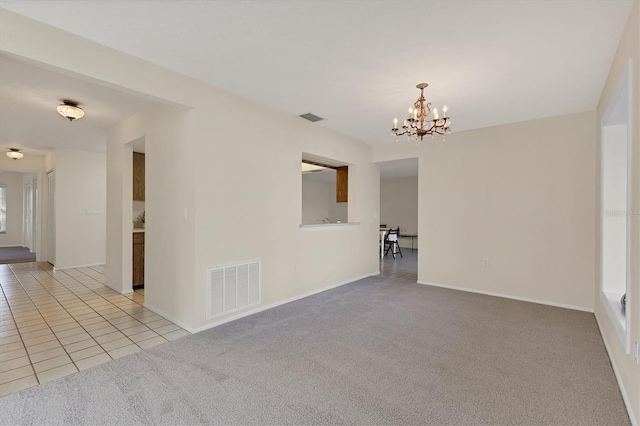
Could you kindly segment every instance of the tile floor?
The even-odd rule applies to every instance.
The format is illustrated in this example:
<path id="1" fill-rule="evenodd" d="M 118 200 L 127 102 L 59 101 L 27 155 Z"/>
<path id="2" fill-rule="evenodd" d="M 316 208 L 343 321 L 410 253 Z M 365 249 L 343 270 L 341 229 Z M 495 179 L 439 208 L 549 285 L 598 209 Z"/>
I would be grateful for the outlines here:
<path id="1" fill-rule="evenodd" d="M 96 267 L 54 271 L 49 263 L 0 264 L 0 266 L 0 397 L 80 371 L 190 334 L 169 321 L 143 307 L 144 289 L 124 296 L 103 285 L 105 278 L 102 267 Z"/>
<path id="2" fill-rule="evenodd" d="M 390 252 L 380 261 L 380 271 L 382 277 L 389 277 L 402 279 L 414 282 L 417 282 L 417 272 L 418 250 L 411 250 L 411 248 L 401 248 L 403 256 L 402 258 L 398 253 L 395 260 Z"/>

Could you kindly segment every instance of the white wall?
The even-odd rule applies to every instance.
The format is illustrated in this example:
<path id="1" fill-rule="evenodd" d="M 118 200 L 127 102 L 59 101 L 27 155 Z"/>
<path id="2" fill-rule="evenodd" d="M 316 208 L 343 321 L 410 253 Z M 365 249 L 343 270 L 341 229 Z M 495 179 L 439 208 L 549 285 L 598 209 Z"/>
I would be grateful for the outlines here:
<path id="1" fill-rule="evenodd" d="M 414 235 L 418 235 L 418 176 L 411 177 L 397 177 L 381 178 L 380 183 L 380 223 L 394 228 L 399 226 L 401 229 L 401 234 Z M 401 247 L 411 247 L 411 239 L 400 238 L 399 243 Z M 417 241 L 414 241 L 414 248 L 417 248 Z"/>
<path id="2" fill-rule="evenodd" d="M 4 171 L 0 173 L 0 184 L 6 185 L 7 197 L 6 205 L 7 209 L 7 229 L 6 233 L 0 233 L 0 247 L 5 246 L 23 246 L 23 173 Z"/>
<path id="3" fill-rule="evenodd" d="M 640 420 L 640 366 L 634 359 L 634 344 L 640 340 L 640 213 L 640 149 L 640 63 L 640 1 L 634 0 L 633 5 L 598 104 L 596 124 L 597 132 L 597 162 L 599 175 L 602 159 L 600 153 L 603 137 L 600 133 L 600 127 L 606 111 L 614 97 L 617 86 L 630 58 L 632 62 L 631 86 L 633 89 L 631 99 L 631 122 L 629 129 L 631 136 L 631 201 L 627 208 L 631 213 L 629 217 L 630 231 L 630 287 L 627 296 L 627 305 L 630 317 L 628 333 L 630 337 L 631 349 L 628 354 L 618 336 L 601 298 L 599 285 L 594 289 L 595 303 L 595 314 L 625 400 L 632 419 L 637 424 Z M 602 213 L 600 209 L 600 181 L 596 187 L 597 195 L 595 202 L 598 213 L 596 224 L 597 249 L 594 261 L 596 265 L 595 276 L 600 277 L 600 252 L 605 242 L 600 239 L 600 223 Z"/>
<path id="4" fill-rule="evenodd" d="M 73 150 L 55 149 L 55 186 L 56 238 L 56 269 L 88 265 L 103 264 L 106 260 L 106 155 L 101 153 L 95 153 Z"/>

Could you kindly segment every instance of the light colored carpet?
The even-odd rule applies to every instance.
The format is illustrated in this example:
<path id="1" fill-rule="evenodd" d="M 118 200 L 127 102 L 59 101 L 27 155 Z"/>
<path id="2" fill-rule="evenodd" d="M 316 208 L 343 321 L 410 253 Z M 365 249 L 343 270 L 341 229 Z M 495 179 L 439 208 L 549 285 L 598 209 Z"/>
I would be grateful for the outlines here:
<path id="1" fill-rule="evenodd" d="M 593 314 L 425 286 L 393 278 L 372 277 L 150 349 L 59 380 L 0 399 L 0 424 L 511 424 L 565 424 L 596 425 L 630 424 Z"/>

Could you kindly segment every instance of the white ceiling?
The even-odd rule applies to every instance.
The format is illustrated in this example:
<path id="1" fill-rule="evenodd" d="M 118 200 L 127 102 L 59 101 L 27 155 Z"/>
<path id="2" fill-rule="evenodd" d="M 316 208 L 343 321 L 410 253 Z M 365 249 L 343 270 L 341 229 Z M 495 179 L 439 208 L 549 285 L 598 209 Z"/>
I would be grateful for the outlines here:
<path id="1" fill-rule="evenodd" d="M 25 154 L 42 155 L 53 148 L 62 148 L 98 152 L 106 152 L 106 129 L 141 110 L 150 106 L 153 102 L 81 80 L 0 57 L 0 148 L 4 150 L 8 148 L 20 148 Z M 78 101 L 86 115 L 80 120 L 69 122 L 57 113 L 56 108 L 65 99 Z"/>
<path id="2" fill-rule="evenodd" d="M 131 0 L 124 2 L 103 1 L 0 0 L 1 6 L 293 114 L 312 112 L 327 120 L 317 123 L 369 143 L 393 143 L 390 133 L 393 117 L 400 117 L 419 94 L 416 83 L 429 82 L 425 97 L 437 107 L 448 104 L 454 132 L 549 116 L 595 109 L 631 5 L 631 0 L 602 1 L 548 0 L 510 1 L 477 0 L 465 1 L 328 1 L 324 0 L 170 1 Z M 87 105 L 87 117 L 76 123 L 56 122 L 63 128 L 89 126 L 94 115 L 90 107 L 89 86 L 84 83 L 53 92 L 51 86 L 41 87 L 54 104 L 62 97 L 76 97 Z M 23 89 L 33 92 L 32 108 L 45 108 L 43 99 L 31 85 L 31 79 L 22 80 Z M 2 129 L 7 121 L 20 118 L 5 109 L 3 89 Z M 4 68 L 0 76 L 3 85 L 21 75 L 5 75 Z M 28 135 L 28 144 L 41 140 L 44 134 Z M 67 134 L 56 132 L 56 144 L 68 140 Z M 42 121 L 41 132 L 52 135 Z M 7 145 L 6 135 L 0 134 L 0 143 Z"/>

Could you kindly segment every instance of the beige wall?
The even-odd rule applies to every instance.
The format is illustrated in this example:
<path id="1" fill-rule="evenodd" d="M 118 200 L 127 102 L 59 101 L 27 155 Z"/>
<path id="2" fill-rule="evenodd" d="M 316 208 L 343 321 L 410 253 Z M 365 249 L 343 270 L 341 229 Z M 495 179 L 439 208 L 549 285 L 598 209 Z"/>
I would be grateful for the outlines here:
<path id="1" fill-rule="evenodd" d="M 106 260 L 106 155 L 101 153 L 95 153 L 73 150 L 55 149 L 55 183 L 56 237 L 56 257 L 55 268 L 60 269 L 89 265 L 104 264 Z"/>
<path id="2" fill-rule="evenodd" d="M 593 258 L 595 251 L 594 223 L 595 147 L 595 113 L 588 112 L 451 134 L 443 144 L 440 140 L 426 142 L 417 147 L 411 144 L 389 145 L 375 150 L 374 161 L 380 161 L 419 156 L 419 281 L 433 284 L 587 310 L 593 309 Z M 483 258 L 489 258 L 489 267 L 483 267 Z"/>
<path id="3" fill-rule="evenodd" d="M 595 303 L 595 314 L 624 397 L 632 418 L 636 424 L 640 421 L 640 367 L 634 358 L 634 346 L 640 339 L 640 218 L 637 213 L 640 209 L 640 3 L 635 0 L 627 22 L 598 105 L 596 118 L 598 179 L 595 189 L 598 195 L 595 204 L 597 213 L 596 222 L 597 251 L 594 257 L 596 284 L 594 291 Z M 628 207 L 634 214 L 630 215 L 630 264 L 629 268 L 630 274 L 629 291 L 627 295 L 627 304 L 630 314 L 629 333 L 630 353 L 626 353 L 624 346 L 616 333 L 600 296 L 600 223 L 603 213 L 600 207 L 600 182 L 599 175 L 601 155 L 601 138 L 600 133 L 604 115 L 612 100 L 617 86 L 629 59 L 632 61 L 632 109 L 631 113 L 632 123 L 630 127 L 632 160 L 631 165 L 632 172 L 630 193 L 632 201 Z"/>
<path id="4" fill-rule="evenodd" d="M 418 233 L 418 176 L 411 177 L 392 177 L 380 179 L 380 223 L 394 228 L 399 226 L 402 234 L 414 235 Z M 399 243 L 401 247 L 412 247 L 411 239 L 400 238 Z M 417 239 L 413 245 L 417 249 Z"/>

